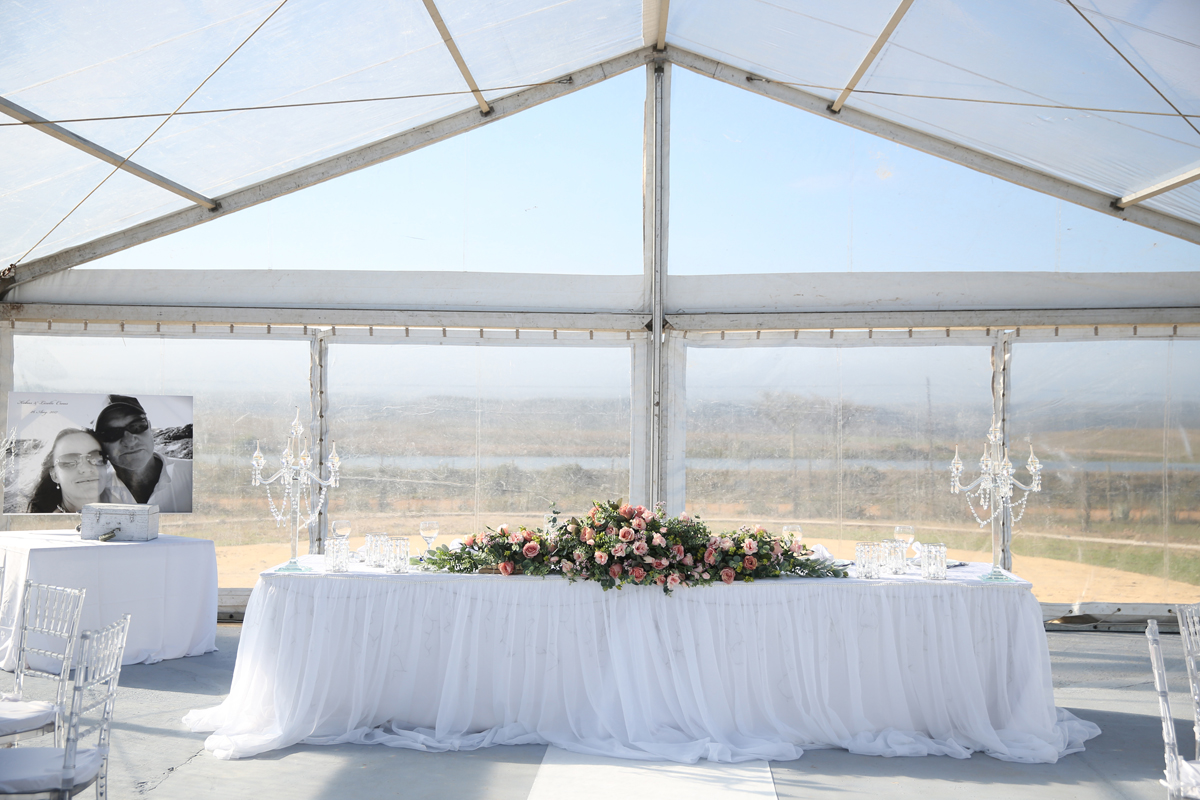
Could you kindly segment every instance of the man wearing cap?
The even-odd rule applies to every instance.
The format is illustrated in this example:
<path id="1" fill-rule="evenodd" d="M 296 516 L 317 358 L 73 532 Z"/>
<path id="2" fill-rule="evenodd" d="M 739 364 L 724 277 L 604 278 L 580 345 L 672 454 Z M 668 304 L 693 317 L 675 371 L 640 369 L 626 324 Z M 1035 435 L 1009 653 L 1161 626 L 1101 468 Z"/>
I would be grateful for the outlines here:
<path id="1" fill-rule="evenodd" d="M 101 495 L 102 502 L 130 504 L 149 504 L 158 506 L 162 513 L 187 513 L 192 511 L 192 464 L 190 460 L 178 459 L 155 452 L 152 428 L 142 404 L 132 396 L 109 395 L 105 406 L 96 418 L 94 429 L 116 479 Z"/>

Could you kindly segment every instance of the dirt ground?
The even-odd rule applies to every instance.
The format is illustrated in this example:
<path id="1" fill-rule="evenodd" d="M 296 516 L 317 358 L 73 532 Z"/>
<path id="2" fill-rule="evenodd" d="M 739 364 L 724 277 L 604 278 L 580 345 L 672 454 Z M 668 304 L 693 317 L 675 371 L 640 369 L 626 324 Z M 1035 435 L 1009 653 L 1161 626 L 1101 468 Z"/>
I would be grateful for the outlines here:
<path id="1" fill-rule="evenodd" d="M 1017 557 L 1014 561 L 1014 572 L 1033 584 L 1035 596 L 1042 602 L 1057 603 L 1090 602 L 1156 603 L 1180 604 L 1200 602 L 1200 586 L 1109 568 L 1047 558 Z M 254 586 L 260 572 L 287 561 L 290 547 L 286 544 L 255 544 L 236 546 L 220 546 L 216 548 L 220 587 L 225 588 L 248 588 Z M 822 543 L 838 558 L 853 558 L 853 542 L 805 538 L 807 543 Z M 949 549 L 948 557 L 955 560 L 990 562 L 991 553 Z M 423 551 L 424 543 L 420 537 L 410 537 L 410 551 L 415 555 Z M 435 545 L 449 543 L 453 537 L 444 536 L 435 541 Z M 363 538 L 352 538 L 351 545 L 354 549 L 363 544 Z M 307 544 L 303 543 L 300 552 L 307 552 Z"/>

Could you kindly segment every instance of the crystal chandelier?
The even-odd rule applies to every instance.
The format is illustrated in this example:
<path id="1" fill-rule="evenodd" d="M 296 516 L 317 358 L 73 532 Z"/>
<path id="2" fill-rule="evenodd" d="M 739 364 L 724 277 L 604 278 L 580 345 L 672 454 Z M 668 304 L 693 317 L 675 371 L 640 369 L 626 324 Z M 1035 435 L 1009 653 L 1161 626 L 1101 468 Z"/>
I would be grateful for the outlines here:
<path id="1" fill-rule="evenodd" d="M 972 514 L 981 527 L 992 524 L 993 568 L 983 579 L 993 581 L 1011 581 L 1002 568 L 1004 518 L 1006 514 L 1013 523 L 1020 521 L 1030 492 L 1041 492 L 1041 465 L 1030 446 L 1030 455 L 1027 464 L 1031 477 L 1029 485 L 1022 483 L 1014 477 L 1015 470 L 1003 441 L 1003 431 L 994 416 L 979 464 L 980 476 L 965 487 L 959 482 L 964 469 L 956 445 L 954 458 L 951 464 L 951 494 L 965 494 Z M 1014 487 L 1024 490 L 1020 500 L 1013 503 Z"/>
<path id="2" fill-rule="evenodd" d="M 267 494 L 272 515 L 278 526 L 285 518 L 289 519 L 291 528 L 291 560 L 275 572 L 307 572 L 311 569 L 298 564 L 297 556 L 300 527 L 306 527 L 316 520 L 325 502 L 328 487 L 338 487 L 340 463 L 334 442 L 329 456 L 324 463 L 329 473 L 328 479 L 322 480 L 318 472 L 311 471 L 314 461 L 309 452 L 307 440 L 303 438 L 304 428 L 299 419 L 299 408 L 291 425 L 290 436 L 280 458 L 281 468 L 267 479 L 261 475 L 265 459 L 256 441 L 256 450 L 252 457 L 252 486 L 267 485 Z M 269 485 L 277 481 L 284 487 L 284 497 L 278 509 L 271 495 Z M 312 495 L 318 485 L 320 490 L 314 503 Z"/>

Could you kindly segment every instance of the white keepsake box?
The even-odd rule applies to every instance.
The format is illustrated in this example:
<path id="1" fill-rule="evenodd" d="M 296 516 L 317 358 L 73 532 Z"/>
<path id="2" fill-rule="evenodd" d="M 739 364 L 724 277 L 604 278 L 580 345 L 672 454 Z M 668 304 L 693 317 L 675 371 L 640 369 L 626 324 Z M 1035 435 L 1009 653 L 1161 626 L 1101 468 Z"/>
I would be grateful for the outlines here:
<path id="1" fill-rule="evenodd" d="M 158 538 L 159 520 L 159 507 L 154 505 L 114 504 L 97 503 L 84 505 L 81 510 L 82 521 L 80 531 L 83 540 L 146 541 Z"/>

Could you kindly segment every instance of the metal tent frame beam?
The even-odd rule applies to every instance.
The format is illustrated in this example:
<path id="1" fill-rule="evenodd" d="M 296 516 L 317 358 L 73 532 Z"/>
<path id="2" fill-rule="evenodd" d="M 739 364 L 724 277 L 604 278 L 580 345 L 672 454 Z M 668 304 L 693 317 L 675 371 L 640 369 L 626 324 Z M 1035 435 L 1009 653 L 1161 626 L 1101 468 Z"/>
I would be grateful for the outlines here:
<path id="1" fill-rule="evenodd" d="M 1121 198 L 1113 203 L 1117 208 L 1125 209 L 1143 201 L 1188 184 L 1200 179 L 1200 166 L 1160 182 L 1152 186 Z"/>
<path id="2" fill-rule="evenodd" d="M 434 0 L 423 0 L 424 5 L 440 35 L 480 108 L 482 114 L 487 115 L 491 113 L 491 107 L 483 96 L 457 45 L 449 31 L 436 5 Z"/>
<path id="3" fill-rule="evenodd" d="M 852 108 L 844 108 L 835 114 L 826 99 L 786 84 L 777 83 L 739 68 L 673 46 L 667 48 L 666 57 L 679 66 L 720 81 L 889 140 L 1056 198 L 1191 242 L 1200 244 L 1200 224 L 1142 207 L 1116 208 L 1112 196 L 991 155 L 955 142 L 937 137 Z"/>
<path id="4" fill-rule="evenodd" d="M 901 0 L 899 5 L 853 75 L 849 82 L 830 107 L 833 113 L 839 113 L 845 102 L 892 35 L 901 20 L 912 4 L 914 0 Z"/>
<path id="5" fill-rule="evenodd" d="M 571 93 L 645 65 L 654 55 L 653 46 L 643 48 L 497 99 L 491 105 L 492 113 L 484 116 L 472 108 L 395 135 L 216 198 L 219 207 L 211 211 L 195 207 L 184 209 L 19 265 L 9 276 L 0 278 L 0 301 L 16 285 L 98 259 L 160 237 L 199 225 L 276 198 L 397 157 Z"/>
<path id="6" fill-rule="evenodd" d="M 7 99 L 0 97 L 0 112 L 87 154 L 188 200 L 209 210 L 217 209 L 217 202 L 174 181 L 124 158 L 102 146 L 63 127 Z"/>

